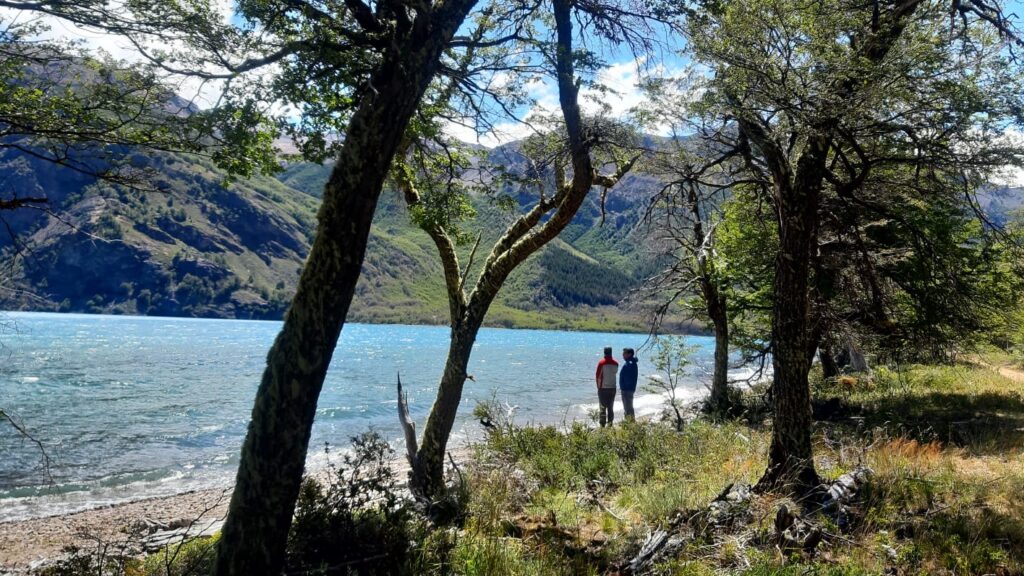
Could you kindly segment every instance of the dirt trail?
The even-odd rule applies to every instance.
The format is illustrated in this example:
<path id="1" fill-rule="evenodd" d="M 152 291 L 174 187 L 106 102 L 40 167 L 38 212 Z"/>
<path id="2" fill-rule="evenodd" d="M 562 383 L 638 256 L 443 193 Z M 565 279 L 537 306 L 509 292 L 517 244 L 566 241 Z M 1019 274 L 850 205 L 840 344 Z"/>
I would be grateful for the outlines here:
<path id="1" fill-rule="evenodd" d="M 1024 383 L 1024 370 L 1017 369 L 1005 366 L 994 367 L 997 371 L 997 372 L 1005 377 L 1015 381 Z"/>
<path id="2" fill-rule="evenodd" d="M 1003 376 L 1016 382 L 1024 383 L 1024 370 L 1004 365 L 997 365 L 989 363 L 979 356 L 973 356 L 969 358 L 970 362 L 987 368 L 994 371 Z"/>

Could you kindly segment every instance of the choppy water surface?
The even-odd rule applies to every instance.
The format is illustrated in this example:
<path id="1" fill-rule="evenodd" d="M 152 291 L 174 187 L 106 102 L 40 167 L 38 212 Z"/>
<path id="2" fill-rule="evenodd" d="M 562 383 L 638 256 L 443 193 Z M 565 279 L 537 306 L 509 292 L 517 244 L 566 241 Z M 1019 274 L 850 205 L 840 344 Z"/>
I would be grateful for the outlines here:
<path id="1" fill-rule="evenodd" d="M 266 353 L 281 325 L 277 322 L 17 313 L 5 313 L 0 320 L 0 405 L 44 445 L 51 462 L 45 467 L 40 449 L 8 426 L 0 426 L 0 521 L 67 511 L 101 504 L 226 484 L 231 480 Z M 414 417 L 422 424 L 431 405 L 447 348 L 447 327 L 349 324 L 345 327 L 320 399 L 311 448 L 313 464 L 325 443 L 344 448 L 350 437 L 372 427 L 396 442 L 400 436 L 395 407 L 395 375 L 400 371 Z M 643 335 L 522 330 L 482 329 L 468 369 L 477 381 L 467 383 L 457 428 L 460 439 L 473 434 L 480 426 L 469 418 L 476 401 L 494 396 L 517 407 L 518 422 L 558 422 L 586 418 L 586 407 L 595 402 L 592 371 L 604 345 L 639 348 L 647 338 Z M 698 361 L 709 361 L 712 339 L 694 336 Z M 637 401 L 645 410 L 654 410 L 661 400 L 654 396 Z M 651 371 L 641 355 L 641 382 Z M 697 395 L 701 386 L 694 381 L 687 394 Z"/>

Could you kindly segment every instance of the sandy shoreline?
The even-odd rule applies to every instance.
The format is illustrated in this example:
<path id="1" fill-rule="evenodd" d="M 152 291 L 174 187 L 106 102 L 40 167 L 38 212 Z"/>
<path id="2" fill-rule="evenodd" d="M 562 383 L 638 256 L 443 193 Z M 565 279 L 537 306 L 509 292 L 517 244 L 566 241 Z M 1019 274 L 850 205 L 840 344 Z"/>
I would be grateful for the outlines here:
<path id="1" fill-rule="evenodd" d="M 197 520 L 205 523 L 221 519 L 226 515 L 230 494 L 230 489 L 208 489 L 167 496 L 150 498 L 68 514 L 0 523 L 0 573 L 17 573 L 45 561 L 61 556 L 67 546 L 77 546 L 84 550 L 95 549 L 99 543 L 122 543 L 138 538 L 138 523 L 145 520 L 156 523 L 170 525 Z"/>
<path id="2" fill-rule="evenodd" d="M 49 516 L 0 522 L 0 574 L 20 574 L 64 556 L 69 545 L 84 550 L 96 550 L 102 543 L 120 545 L 132 542 L 137 548 L 146 532 L 139 524 L 176 526 L 192 524 L 199 526 L 219 525 L 226 515 L 231 487 L 195 490 L 167 496 L 150 497 L 74 512 Z M 665 400 L 658 395 L 647 395 L 637 408 L 638 417 L 650 418 Z M 472 456 L 472 439 L 463 438 L 452 447 L 451 454 L 460 465 L 469 461 Z M 404 455 L 397 454 L 391 465 L 399 482 L 404 483 L 409 467 Z M 310 470 L 314 476 L 320 476 L 327 468 Z"/>
<path id="3" fill-rule="evenodd" d="M 123 547 L 138 550 L 146 536 L 158 525 L 174 528 L 185 526 L 194 527 L 197 532 L 203 528 L 218 529 L 226 515 L 231 495 L 231 487 L 190 491 L 168 496 L 151 497 L 65 514 L 0 522 L 0 575 L 26 573 L 32 568 L 50 563 L 66 555 L 67 547 L 74 546 L 86 551 L 98 550 L 100 546 Z M 404 485 L 409 466 L 404 456 L 397 455 L 390 463 L 400 487 Z M 469 461 L 473 455 L 468 443 L 461 443 L 450 451 L 452 458 L 461 465 Z M 310 471 L 313 476 L 322 478 L 328 469 L 323 468 Z"/>

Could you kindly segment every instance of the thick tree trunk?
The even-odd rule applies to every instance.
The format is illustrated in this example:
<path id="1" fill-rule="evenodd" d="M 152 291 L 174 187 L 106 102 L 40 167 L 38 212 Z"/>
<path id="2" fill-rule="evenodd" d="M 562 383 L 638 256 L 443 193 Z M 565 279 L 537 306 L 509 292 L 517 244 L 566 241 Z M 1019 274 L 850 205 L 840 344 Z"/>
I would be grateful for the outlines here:
<path id="1" fill-rule="evenodd" d="M 471 0 L 462 0 L 427 21 L 417 21 L 407 37 L 402 39 L 408 49 L 392 49 L 371 79 L 372 89 L 353 116 L 345 136 L 345 142 L 325 191 L 318 217 L 318 231 L 283 326 L 268 355 L 266 367 L 257 394 L 228 513 L 218 545 L 215 573 L 221 575 L 281 574 L 286 541 L 301 480 L 318 398 L 360 274 L 376 203 L 395 152 L 422 95 L 434 75 L 443 50 L 473 4 Z"/>
<path id="2" fill-rule="evenodd" d="M 773 434 L 769 452 L 769 465 L 757 488 L 762 490 L 779 487 L 798 493 L 815 488 L 820 482 L 813 463 L 812 443 L 812 418 L 808 377 L 811 366 L 811 357 L 808 353 L 814 336 L 811 324 L 809 288 L 811 251 L 816 245 L 818 214 L 825 159 L 830 145 L 826 136 L 814 135 L 808 139 L 807 148 L 801 156 L 792 182 L 776 182 L 776 200 L 779 219 L 779 253 L 775 261 L 774 296 L 772 325 L 773 365 Z"/>

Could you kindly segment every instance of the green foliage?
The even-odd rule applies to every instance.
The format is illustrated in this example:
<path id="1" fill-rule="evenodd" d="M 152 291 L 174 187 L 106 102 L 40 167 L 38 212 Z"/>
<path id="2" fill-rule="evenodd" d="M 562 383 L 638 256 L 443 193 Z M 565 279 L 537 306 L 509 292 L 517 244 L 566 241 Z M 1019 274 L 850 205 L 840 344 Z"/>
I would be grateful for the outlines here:
<path id="1" fill-rule="evenodd" d="M 696 350 L 696 346 L 686 344 L 685 338 L 678 336 L 660 336 L 655 340 L 650 360 L 656 372 L 649 377 L 648 388 L 665 395 L 667 407 L 665 415 L 667 419 L 672 420 L 677 430 L 682 430 L 685 424 L 683 399 L 679 398 L 677 394 L 681 384 L 687 379 L 693 377 L 690 367 L 692 363 L 692 356 Z"/>
<path id="2" fill-rule="evenodd" d="M 115 240 L 123 238 L 123 231 L 117 220 L 112 214 L 105 212 L 100 215 L 93 227 L 94 233 L 98 237 L 109 240 Z"/>
<path id="3" fill-rule="evenodd" d="M 582 305 L 595 306 L 617 304 L 626 297 L 629 291 L 637 282 L 619 270 L 590 259 L 586 259 L 554 246 L 542 252 L 538 263 L 541 270 L 540 279 L 556 302 L 563 307 Z"/>
<path id="4" fill-rule="evenodd" d="M 34 576 L 150 576 L 143 571 L 141 562 L 115 547 L 101 546 L 99 550 L 89 550 L 73 547 L 68 552 L 67 556 L 48 566 L 29 572 Z"/>
<path id="5" fill-rule="evenodd" d="M 459 539 L 451 554 L 451 565 L 452 573 L 469 576 L 504 576 L 535 575 L 552 576 L 564 574 L 578 574 L 569 570 L 564 558 L 542 552 L 533 554 L 522 541 L 491 537 L 469 533 Z"/>
<path id="6" fill-rule="evenodd" d="M 351 452 L 344 453 L 340 466 L 330 466 L 328 479 L 322 481 L 311 477 L 305 478 L 301 488 L 287 545 L 289 569 L 326 573 L 340 570 L 360 574 L 397 574 L 407 560 L 411 538 L 410 511 L 407 503 L 400 497 L 391 465 L 395 453 L 378 433 L 370 432 L 354 438 Z"/>
<path id="7" fill-rule="evenodd" d="M 732 302 L 751 296 L 754 311 L 771 305 L 772 278 L 765 265 L 778 263 L 775 234 L 763 230 L 813 230 L 814 248 L 808 253 L 783 255 L 778 258 L 808 260 L 812 314 L 829 345 L 852 339 L 891 357 L 946 361 L 956 349 L 990 338 L 1006 324 L 1007 303 L 1020 301 L 1019 258 L 973 215 L 974 203 L 992 177 L 1022 157 L 1021 147 L 1002 138 L 1007 127 L 1023 121 L 1021 63 L 1009 60 L 998 36 L 968 9 L 961 20 L 951 21 L 941 2 L 916 2 L 903 8 L 864 5 L 842 0 L 813 3 L 747 0 L 703 7 L 686 20 L 686 36 L 697 65 L 692 76 L 671 87 L 701 96 L 684 100 L 684 120 L 697 141 L 688 148 L 716 169 L 700 186 L 743 184 L 734 188 L 738 210 L 725 210 L 724 223 L 745 221 L 750 225 L 717 231 L 716 248 L 737 267 L 723 262 L 722 271 L 740 270 L 749 277 L 726 282 L 741 289 Z M 739 313 L 735 335 L 741 347 L 756 350 L 770 338 L 765 315 Z M 804 214 L 779 202 L 790 188 L 802 194 L 813 190 L 817 212 Z M 820 134 L 827 138 L 827 148 L 818 156 L 811 146 Z M 774 298 L 804 298 L 803 294 L 774 294 Z"/>
<path id="8" fill-rule="evenodd" d="M 278 165 L 272 144 L 275 127 L 248 119 L 241 130 L 214 111 L 191 110 L 173 91 L 174 84 L 157 65 L 135 62 L 130 64 L 118 61 L 105 54 L 93 55 L 79 44 L 54 36 L 47 25 L 38 19 L 14 17 L 0 19 L 0 41 L 5 45 L 5 56 L 0 65 L 0 123 L 6 127 L 0 150 L 13 146 L 31 151 L 35 158 L 71 168 L 80 173 L 119 183 L 132 183 L 146 188 L 153 171 L 145 166 L 134 166 L 124 155 L 125 150 L 200 152 L 211 149 L 214 135 L 219 144 L 211 154 L 230 175 L 250 175 L 255 171 L 273 172 Z M 101 27 L 111 24 L 98 5 L 89 7 L 90 15 L 76 14 L 75 22 L 90 21 Z M 76 13 L 76 5 L 60 6 L 55 12 Z M 142 18 L 152 22 L 151 14 Z"/>
<path id="9" fill-rule="evenodd" d="M 723 204 L 721 220 L 716 229 L 716 269 L 725 275 L 726 298 L 729 303 L 729 320 L 730 344 L 737 347 L 748 356 L 761 352 L 770 330 L 770 312 L 773 301 L 774 259 L 778 249 L 777 229 L 766 211 L 769 207 L 760 203 L 755 189 L 748 186 L 738 186 L 733 189 L 733 196 Z"/>
<path id="10" fill-rule="evenodd" d="M 492 434 L 488 439 L 488 447 L 516 462 L 542 485 L 560 490 L 584 490 L 591 484 L 622 487 L 621 500 L 627 507 L 635 509 L 650 522 L 661 522 L 677 510 L 697 506 L 702 500 L 714 497 L 726 483 L 748 478 L 758 472 L 755 463 L 763 446 L 761 438 L 753 438 L 738 425 L 715 426 L 698 420 L 680 432 L 669 426 L 639 422 L 606 429 L 591 429 L 577 423 L 564 433 L 553 427 L 530 427 Z"/>
<path id="11" fill-rule="evenodd" d="M 220 534 L 210 537 L 192 538 L 180 543 L 172 544 L 153 554 L 146 557 L 143 566 L 143 572 L 145 576 L 207 576 L 213 573 L 216 543 Z"/>

